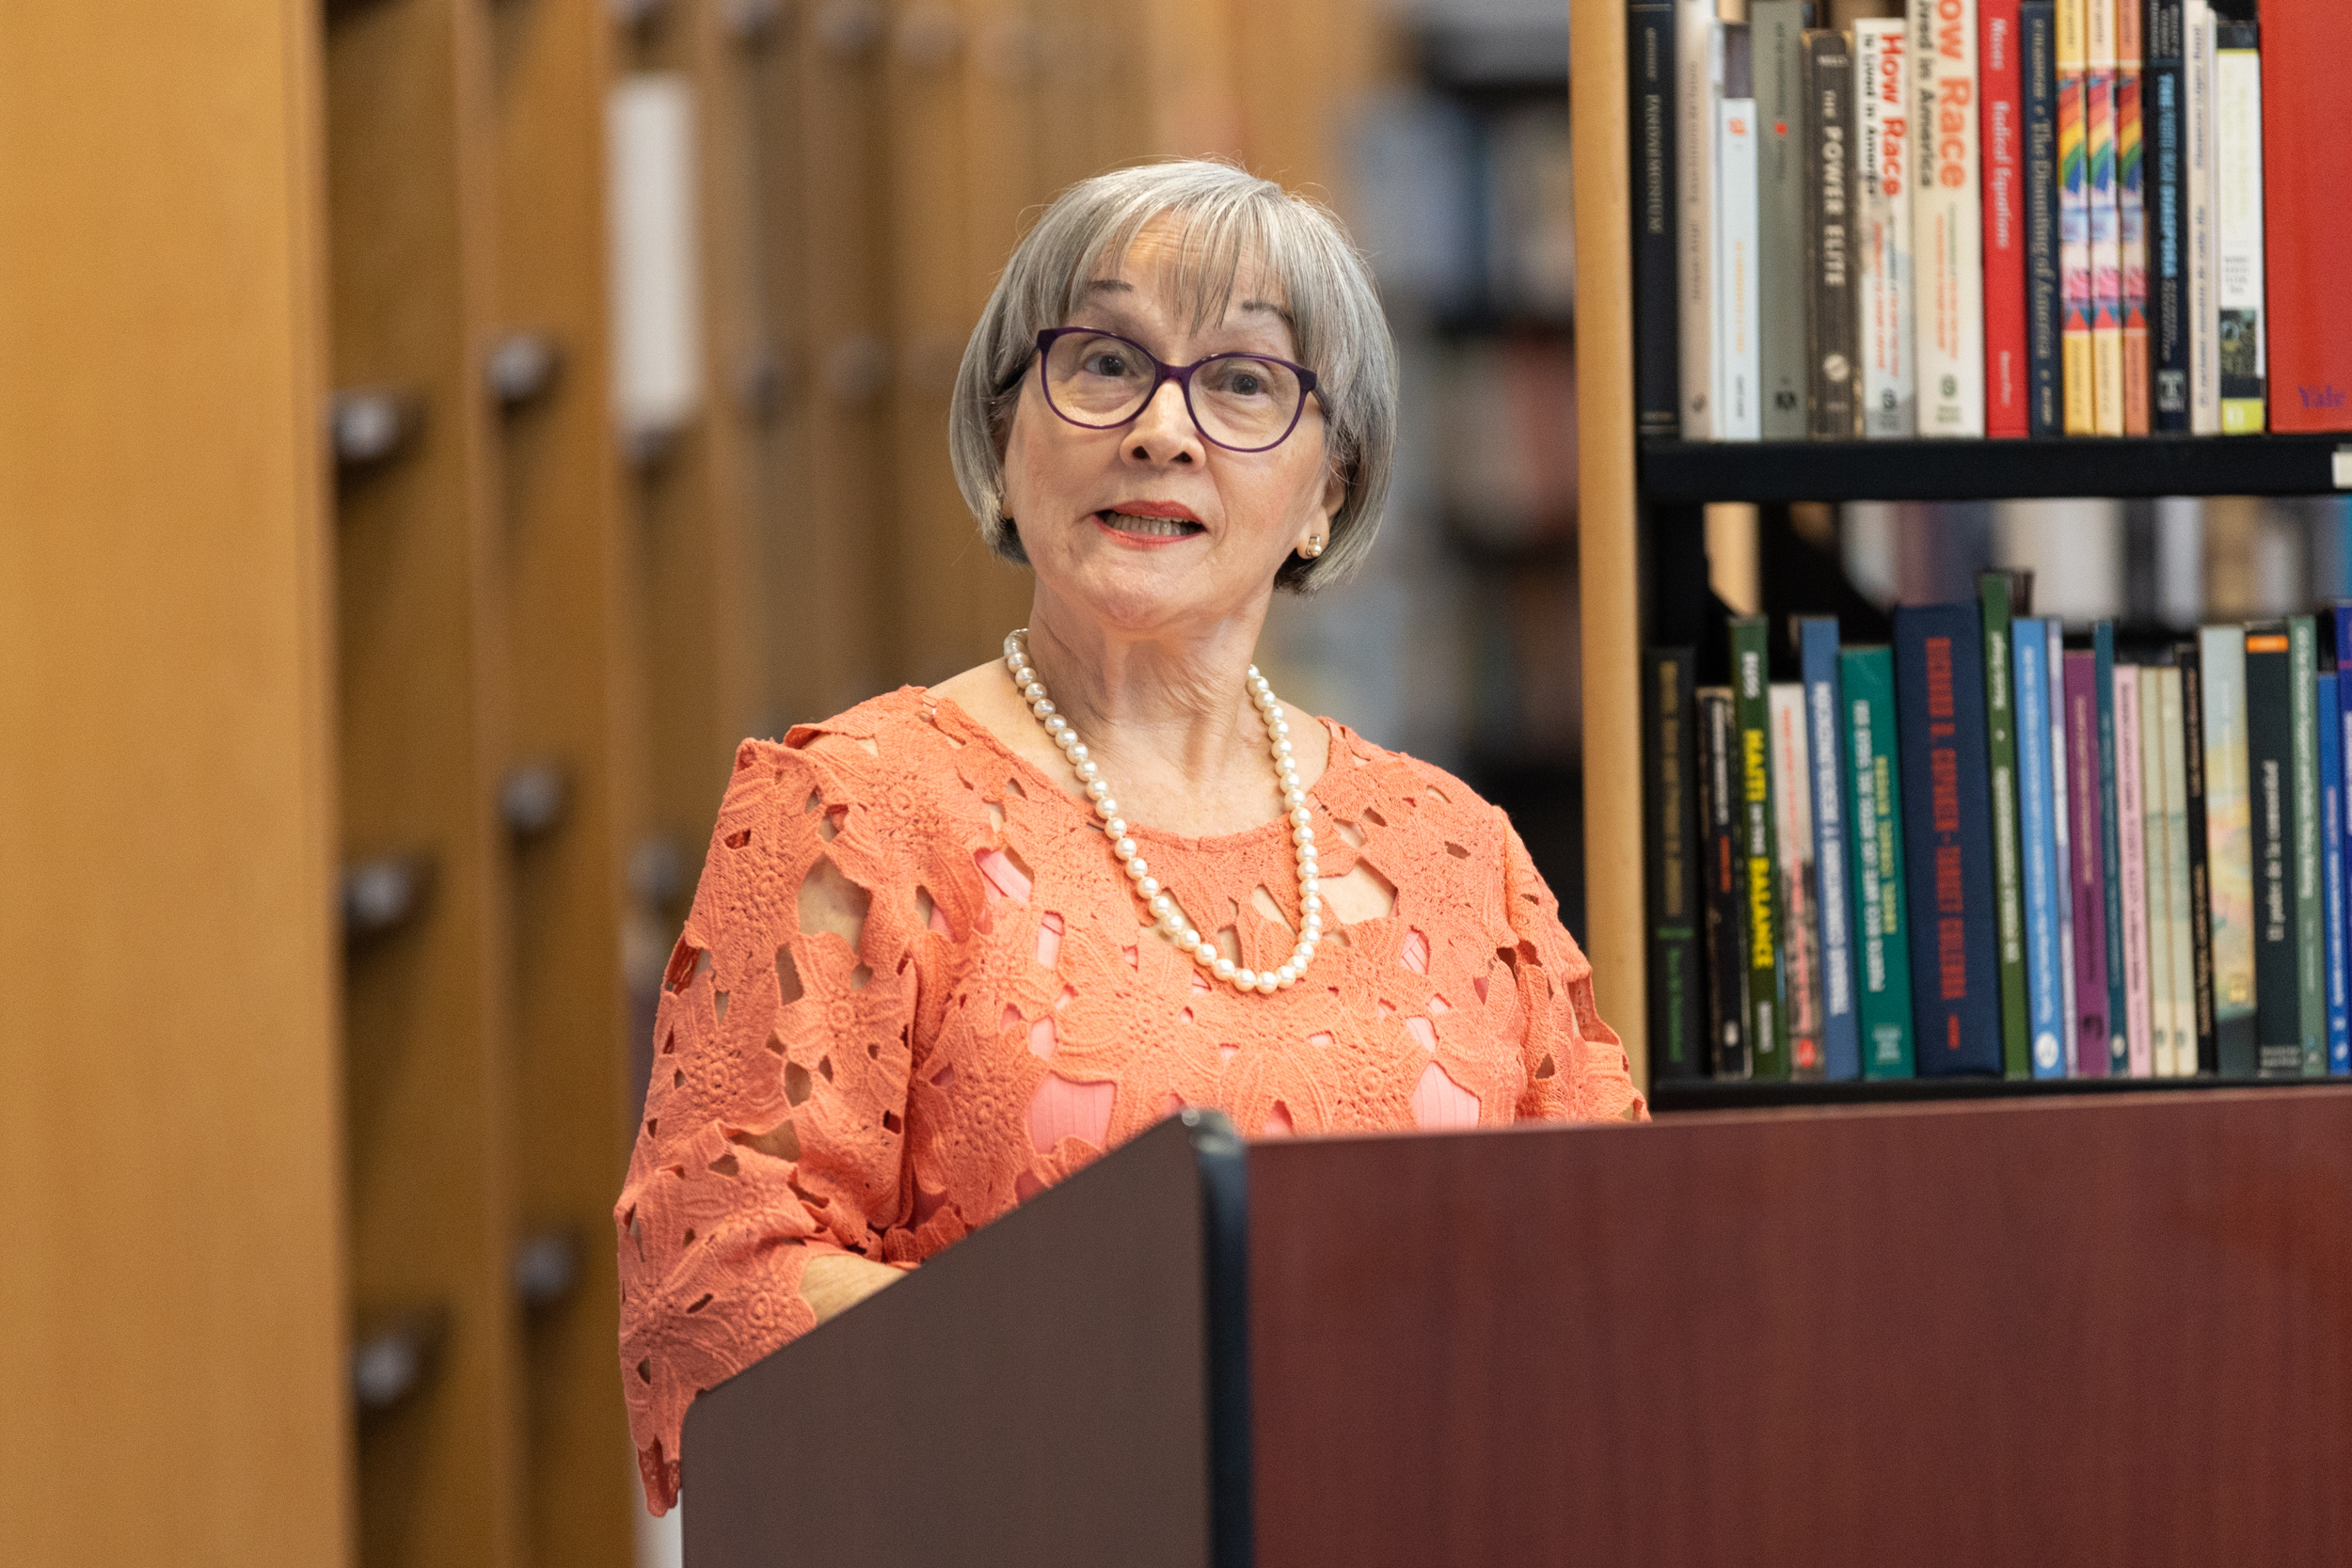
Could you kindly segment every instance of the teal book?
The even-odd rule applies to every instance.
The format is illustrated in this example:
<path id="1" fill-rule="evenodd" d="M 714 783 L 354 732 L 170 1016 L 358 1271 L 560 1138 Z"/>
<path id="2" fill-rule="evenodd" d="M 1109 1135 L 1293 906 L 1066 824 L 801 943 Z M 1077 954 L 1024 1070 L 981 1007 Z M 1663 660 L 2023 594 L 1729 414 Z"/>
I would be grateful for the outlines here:
<path id="1" fill-rule="evenodd" d="M 2013 577 L 2006 572 L 1986 572 L 1979 578 L 1992 837 L 1995 949 L 1998 973 L 2004 1076 L 2017 1078 L 2030 1077 L 2031 1034 L 2026 942 L 2023 868 L 2018 816 L 2017 748 L 2011 639 Z"/>
<path id="2" fill-rule="evenodd" d="M 1782 904 L 1779 891 L 1771 743 L 1768 623 L 1763 617 L 1733 617 L 1730 626 L 1735 722 L 1738 728 L 1741 842 L 1745 863 L 1748 925 L 1749 1000 L 1752 1077 L 1758 1080 L 1786 1080 L 1789 1075 L 1789 1037 L 1783 973 Z"/>
<path id="3" fill-rule="evenodd" d="M 2295 781 L 2294 902 L 2303 1076 L 2327 1077 L 2328 1039 L 2320 813 L 2322 806 L 2318 764 L 2316 624 L 2312 616 L 2298 616 L 2288 622 Z"/>
<path id="4" fill-rule="evenodd" d="M 1894 670 L 1891 648 L 1877 646 L 1840 649 L 1839 656 L 1852 894 L 1857 1006 L 1864 1078 L 1908 1078 L 1915 1075 L 1908 939 Z"/>

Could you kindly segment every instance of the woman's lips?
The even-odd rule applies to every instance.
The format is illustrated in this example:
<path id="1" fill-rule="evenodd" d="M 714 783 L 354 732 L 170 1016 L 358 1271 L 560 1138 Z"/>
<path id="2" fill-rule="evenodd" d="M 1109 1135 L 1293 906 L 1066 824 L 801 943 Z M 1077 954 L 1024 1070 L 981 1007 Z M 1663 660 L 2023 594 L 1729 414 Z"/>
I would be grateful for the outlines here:
<path id="1" fill-rule="evenodd" d="M 1122 545 L 1136 548 L 1153 548 L 1175 544 L 1201 535 L 1205 531 L 1187 512 L 1181 515 L 1165 515 L 1159 507 L 1146 513 L 1106 509 L 1091 515 L 1097 528 Z M 1168 507 L 1168 512 L 1182 510 Z"/>

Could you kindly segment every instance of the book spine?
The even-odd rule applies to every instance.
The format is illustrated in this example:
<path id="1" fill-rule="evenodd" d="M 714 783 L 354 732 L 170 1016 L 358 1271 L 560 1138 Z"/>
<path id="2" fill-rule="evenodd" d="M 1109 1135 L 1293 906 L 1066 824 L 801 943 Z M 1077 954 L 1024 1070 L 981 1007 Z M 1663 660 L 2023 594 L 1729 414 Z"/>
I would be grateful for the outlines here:
<path id="1" fill-rule="evenodd" d="M 1805 169 L 1807 270 L 1812 294 L 1808 324 L 1808 432 L 1816 439 L 1847 439 L 1857 434 L 1856 372 L 1857 328 L 1854 264 L 1855 170 L 1854 58 L 1844 32 L 1816 31 L 1804 34 L 1806 158 Z"/>
<path id="2" fill-rule="evenodd" d="M 2332 671 L 2323 671 L 2318 677 L 2319 750 L 2325 960 L 2327 993 L 2327 1066 L 2330 1076 L 2352 1074 L 2352 1013 L 2347 1012 L 2344 885 L 2343 781 L 2338 675 Z"/>
<path id="3" fill-rule="evenodd" d="M 2064 323 L 2062 278 L 2059 263 L 2059 177 L 2056 63 L 2056 7 L 2052 0 L 2024 0 L 2020 15 L 2024 133 L 2029 434 L 2037 438 L 2063 435 L 2061 346 Z"/>
<path id="4" fill-rule="evenodd" d="M 1979 577 L 1980 618 L 1983 633 L 1984 704 L 2004 1071 L 2014 1078 L 2029 1076 L 2030 1035 L 2022 866 L 2018 820 L 2019 783 L 2011 630 L 2011 579 L 2007 573 L 1992 572 Z"/>
<path id="5" fill-rule="evenodd" d="M 2203 627 L 2198 638 L 2204 761 L 2209 942 L 2212 969 L 2216 1071 L 2226 1077 L 2251 1077 L 2256 1062 L 2255 889 L 2247 701 L 2247 638 L 2242 626 Z"/>
<path id="6" fill-rule="evenodd" d="M 1901 820 L 1902 788 L 1895 750 L 1896 701 L 1892 654 L 1888 648 L 1841 649 L 1839 664 L 1845 719 L 1857 949 L 1857 1001 L 1865 1078 L 1907 1078 L 1914 1074 L 1913 1019 Z"/>
<path id="7" fill-rule="evenodd" d="M 2059 168 L 2060 254 L 2063 321 L 2061 343 L 2065 433 L 2071 436 L 2097 433 L 2092 336 L 2094 289 L 2091 248 L 2088 14 L 2091 0 L 2057 0 L 2058 123 Z"/>
<path id="8" fill-rule="evenodd" d="M 2126 436 L 2147 436 L 2152 428 L 2148 256 L 2144 147 L 2144 73 L 2141 0 L 2117 0 L 2116 182 L 2121 255 L 2121 297 L 2123 431 Z"/>
<path id="9" fill-rule="evenodd" d="M 1783 992 L 1783 912 L 1777 871 L 1767 661 L 1768 624 L 1760 617 L 1734 617 L 1730 624 L 1735 705 L 1739 732 L 1748 949 L 1748 1026 L 1752 1077 L 1784 1081 L 1788 1075 L 1788 1027 Z"/>
<path id="10" fill-rule="evenodd" d="M 2186 433 L 2189 429 L 2189 339 L 2187 310 L 2187 260 L 2185 58 L 2182 0 L 2149 0 L 2146 77 L 2147 135 L 2150 147 L 2148 195 L 2151 232 L 2150 255 L 2153 427 L 2157 433 Z"/>
<path id="11" fill-rule="evenodd" d="M 2327 1022 L 2319 792 L 2316 627 L 2312 616 L 2298 616 L 2289 620 L 2291 699 L 2295 779 L 2294 799 L 2295 911 L 2302 1072 L 2305 1077 L 2327 1076 Z"/>
<path id="12" fill-rule="evenodd" d="M 2002 1073 L 2003 1048 L 1995 967 L 1990 857 L 1991 814 L 1985 750 L 1983 633 L 1975 605 L 1899 608 L 1893 614 L 1902 773 L 1911 781 L 1903 803 L 1914 982 L 1915 1066 L 1922 1076 Z"/>
<path id="13" fill-rule="evenodd" d="M 1759 151 L 1754 81 L 1753 35 L 1747 24 L 1728 24 L 1724 28 L 1724 85 L 1718 114 L 1719 206 L 1717 217 L 1717 280 L 1720 296 L 1716 401 L 1719 439 L 1749 442 L 1761 438 L 1761 271 L 1759 263 Z"/>
<path id="14" fill-rule="evenodd" d="M 2030 436 L 2031 366 L 2027 301 L 2028 239 L 2021 0 L 1979 0 L 1980 23 L 1981 256 L 1985 355 L 1985 435 L 1998 439 Z"/>
<path id="15" fill-rule="evenodd" d="M 1914 138 L 1915 243 L 1917 269 L 1915 347 L 1919 374 L 1918 433 L 1923 436 L 1980 437 L 1985 435 L 1984 334 L 1978 0 L 1909 0 L 1917 86 L 1914 110 L 1922 134 Z"/>
<path id="16" fill-rule="evenodd" d="M 2045 626 L 2039 619 L 2022 618 L 2012 622 L 2018 765 L 2021 779 L 2020 834 L 2023 862 L 2029 1009 L 2030 1071 L 2035 1078 L 2063 1076 L 2063 1002 L 2055 886 L 2058 871 L 2048 781 L 2050 773 Z"/>
<path id="17" fill-rule="evenodd" d="M 1680 434 L 1686 440 L 1704 441 L 1717 438 L 1714 389 L 1717 320 L 1721 303 L 1716 275 L 1716 214 L 1719 202 L 1717 115 L 1723 90 L 1724 38 L 1713 0 L 1677 0 L 1675 12 L 1676 78 L 1676 166 L 1677 343 L 1680 398 Z"/>
<path id="18" fill-rule="evenodd" d="M 2044 620 L 2046 645 L 2044 673 L 2047 684 L 2046 714 L 2048 722 L 2050 768 L 2042 786 L 2050 796 L 2054 845 L 2052 895 L 2057 926 L 2059 961 L 2061 1058 L 2056 1076 L 2068 1076 L 2076 1054 L 2078 1031 L 2075 981 L 2075 924 L 2073 905 L 2070 761 L 2066 729 L 2065 666 L 2062 623 L 2055 619 Z"/>
<path id="19" fill-rule="evenodd" d="M 1851 916 L 1852 908 L 1849 861 L 1848 807 L 1845 800 L 1837 621 L 1820 617 L 1801 622 L 1800 641 L 1807 730 L 1815 850 L 1815 907 L 1818 916 L 1820 962 L 1823 1067 L 1826 1078 L 1837 1081 L 1858 1079 L 1862 1071 Z"/>
<path id="20" fill-rule="evenodd" d="M 2130 1069 L 2125 1026 L 2126 1012 L 2123 909 L 2121 886 L 2122 866 L 2121 815 L 2118 795 L 2118 745 L 2113 622 L 2103 620 L 2094 626 L 2094 677 L 2097 706 L 2099 790 L 2105 907 L 2107 1044 L 2106 1066 L 2102 1076 L 2124 1076 Z"/>
<path id="21" fill-rule="evenodd" d="M 2149 1077 L 2174 1076 L 2174 994 L 2171 960 L 2169 814 L 2165 773 L 2166 734 L 2162 698 L 2164 670 L 2150 665 L 2137 671 L 2139 695 L 2141 794 L 2147 916 L 2149 1011 L 2151 1052 Z"/>
<path id="22" fill-rule="evenodd" d="M 2295 884 L 2295 751 L 2290 639 L 2283 626 L 2250 627 L 2246 638 L 2246 675 L 2255 907 L 2256 1052 L 2252 1069 L 2262 1076 L 2301 1076 L 2301 990 L 2297 967 Z M 2234 1064 L 2224 1061 L 2222 1070 L 2229 1075 Z"/>
<path id="23" fill-rule="evenodd" d="M 2149 974 L 2149 920 L 2145 850 L 2145 817 L 2142 786 L 2139 669 L 2121 664 L 2112 673 L 2118 758 L 2119 879 L 2122 915 L 2126 1039 L 2124 1075 L 2137 1078 L 2152 1076 L 2153 1035 Z"/>
<path id="24" fill-rule="evenodd" d="M 1730 688 L 1708 688 L 1698 690 L 1700 765 L 1699 785 L 1704 855 L 1703 886 L 1707 951 L 1708 1048 L 1713 1076 L 1734 1080 L 1749 1077 L 1746 907 L 1746 858 L 1744 854 L 1742 781 L 1733 693 Z"/>
<path id="25" fill-rule="evenodd" d="M 2122 319 L 2122 259 L 2116 155 L 2117 0 L 2089 0 L 2086 107 L 2091 262 L 2094 416 L 2096 435 L 2123 435 Z"/>
<path id="26" fill-rule="evenodd" d="M 1822 989 L 1816 888 L 1815 839 L 1810 805 L 1812 789 L 1805 697 L 1800 683 L 1775 683 L 1769 688 L 1775 841 L 1781 903 L 1783 1011 L 1787 1021 L 1788 1074 L 1793 1080 L 1819 1081 L 1824 1077 L 1822 1048 Z"/>
<path id="27" fill-rule="evenodd" d="M 2182 672 L 2175 667 L 2157 671 L 2163 727 L 2163 757 L 2166 803 L 2167 893 L 2166 907 L 2169 945 L 2166 972 L 2171 990 L 2171 1076 L 2191 1077 L 2197 1071 L 2194 967 L 2185 800 L 2185 738 Z"/>
<path id="28" fill-rule="evenodd" d="M 1913 296 L 1915 289 L 1912 224 L 1911 148 L 1912 141 L 1911 59 L 1905 24 L 1897 20 L 1862 20 L 1854 25 L 1858 82 L 1860 241 L 1858 317 L 1864 429 L 1867 436 L 1895 438 L 1914 436 L 1918 427 Z"/>
<path id="29" fill-rule="evenodd" d="M 2219 376 L 2217 245 L 2215 180 L 2217 162 L 2215 85 L 2217 51 L 2217 21 L 2207 0 L 2184 0 L 2185 120 L 2187 159 L 2184 196 L 2187 216 L 2188 329 L 2190 355 L 2190 430 L 2197 436 L 2219 435 L 2221 428 Z"/>
<path id="30" fill-rule="evenodd" d="M 2267 371 L 2265 324 L 2265 263 L 2262 85 L 2258 24 L 2250 22 L 2218 23 L 2215 79 L 2217 301 L 2221 430 L 2224 435 L 2263 434 L 2267 427 Z"/>
<path id="31" fill-rule="evenodd" d="M 1675 0 L 1629 0 L 1628 55 L 1630 76 L 1629 141 L 1635 208 L 1633 261 L 1637 341 L 1636 365 L 1639 436 L 1649 438 L 1673 438 L 1680 434 L 1680 376 L 1677 280 L 1677 56 Z"/>
<path id="32" fill-rule="evenodd" d="M 2339 762 L 2343 786 L 2343 838 L 2344 843 L 2344 898 L 2346 928 L 2343 943 L 2347 976 L 2352 976 L 2352 678 L 2347 678 L 2345 653 L 2352 650 L 2352 601 L 2339 601 L 2333 610 L 2338 653 L 2338 685 L 2339 711 L 2332 717 L 2339 733 Z M 2341 1068 L 2331 1055 L 2330 1074 L 2352 1069 L 2352 1063 Z M 2322 722 L 2329 721 L 2330 717 L 2324 707 L 2321 713 Z"/>
<path id="33" fill-rule="evenodd" d="M 2175 646 L 2175 664 L 2181 676 L 2184 746 L 2184 844 L 2186 856 L 2185 915 L 2190 944 L 2191 1006 L 2188 1020 L 2188 1065 L 2201 1073 L 2217 1071 L 2217 1044 L 2211 930 L 2210 866 L 2208 806 L 2209 793 L 2201 644 L 2189 640 Z"/>
<path id="34" fill-rule="evenodd" d="M 1651 1057 L 1654 1078 L 1691 1078 L 1704 1075 L 1703 991 L 1700 945 L 1698 822 L 1693 779 L 1696 745 L 1692 649 L 1653 648 L 1645 653 L 1645 789 L 1648 806 L 1645 851 Z"/>
<path id="35" fill-rule="evenodd" d="M 2337 432 L 2352 430 L 2352 313 L 2344 309 L 2341 257 L 2345 212 L 2352 207 L 2352 184 L 2342 145 L 2322 128 L 2339 119 L 2344 64 L 2352 58 L 2352 6 L 2322 0 L 2269 0 L 2263 16 L 2264 171 L 2272 190 L 2293 198 L 2267 203 L 2265 214 L 2266 322 L 2274 432 Z M 2352 647 L 2340 652 L 2340 684 L 2352 671 Z"/>
<path id="36" fill-rule="evenodd" d="M 2106 885 L 2102 801 L 2101 705 L 2097 682 L 2098 656 L 2094 651 L 2075 651 L 2063 655 L 2073 853 L 2071 879 L 2075 924 L 2075 1013 L 2077 1025 L 2071 1069 L 2075 1076 L 2106 1077 L 2109 1065 Z"/>
<path id="37" fill-rule="evenodd" d="M 1807 281 L 1804 177 L 1807 115 L 1803 85 L 1804 35 L 1808 6 L 1802 0 L 1755 0 L 1750 8 L 1756 124 L 1759 301 L 1759 396 L 1762 437 L 1771 440 L 1803 440 L 1808 436 L 1809 361 L 1806 340 Z"/>

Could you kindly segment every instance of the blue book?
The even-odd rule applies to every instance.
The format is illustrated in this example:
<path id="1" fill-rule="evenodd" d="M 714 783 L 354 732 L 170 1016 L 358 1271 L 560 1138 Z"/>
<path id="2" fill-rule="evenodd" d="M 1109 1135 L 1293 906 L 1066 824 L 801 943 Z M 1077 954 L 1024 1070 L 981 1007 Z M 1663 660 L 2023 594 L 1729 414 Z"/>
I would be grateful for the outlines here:
<path id="1" fill-rule="evenodd" d="M 2052 795 L 2046 624 L 2038 618 L 2019 618 L 2011 626 L 2019 776 L 2031 786 L 2020 788 L 2020 846 L 2022 862 L 2031 1071 L 2035 1078 L 2064 1077 L 2063 1029 L 2065 1007 L 2057 886 L 2058 872 Z"/>
<path id="2" fill-rule="evenodd" d="M 2334 880 L 2340 885 L 2345 910 L 2344 929 L 2342 938 L 2331 938 L 2330 948 L 2344 952 L 2348 984 L 2352 984 L 2352 778 L 2340 779 L 2340 800 L 2336 814 L 2341 825 L 2340 835 L 2345 847 L 2344 873 Z M 2338 734 L 2339 775 L 2352 763 L 2352 680 L 2344 680 L 2340 667 L 2337 688 L 2338 705 L 2332 709 L 2323 702 L 2319 711 L 2323 726 L 2332 723 Z M 2352 601 L 2340 601 L 2333 610 L 2339 659 L 2343 661 L 2345 650 L 2352 650 Z M 2331 1042 L 2328 1071 L 2333 1075 L 2352 1071 L 2352 1063 L 2342 1065 Z"/>
<path id="3" fill-rule="evenodd" d="M 2343 750 L 2338 674 L 2325 671 L 2317 675 L 2318 756 L 2322 807 L 2322 867 L 2326 986 L 2328 1071 L 2331 1076 L 2352 1075 L 2352 1010 L 2347 1007 L 2347 957 L 2345 949 L 2345 915 Z"/>
<path id="4" fill-rule="evenodd" d="M 2101 816 L 2103 838 L 2109 1039 L 2108 1075 L 2125 1077 L 2129 1070 L 2125 982 L 2124 919 L 2121 888 L 2122 849 L 2118 796 L 2118 756 L 2114 695 L 2115 641 L 2113 621 L 2102 620 L 2094 627 L 2098 716 L 2099 776 L 2102 803 Z"/>
<path id="5" fill-rule="evenodd" d="M 1898 608 L 1893 619 L 1912 954 L 1916 1069 L 1920 1076 L 2003 1075 L 2003 1045 L 2000 986 L 1994 929 L 1992 822 L 1981 620 L 1975 604 Z"/>
<path id="6" fill-rule="evenodd" d="M 1807 714 L 1815 836 L 1816 903 L 1820 939 L 1824 1075 L 1829 1080 L 1857 1080 L 1862 1073 L 1847 844 L 1840 717 L 1843 707 L 1839 665 L 1839 629 L 1835 618 L 1809 618 L 1799 621 L 1801 667 Z"/>

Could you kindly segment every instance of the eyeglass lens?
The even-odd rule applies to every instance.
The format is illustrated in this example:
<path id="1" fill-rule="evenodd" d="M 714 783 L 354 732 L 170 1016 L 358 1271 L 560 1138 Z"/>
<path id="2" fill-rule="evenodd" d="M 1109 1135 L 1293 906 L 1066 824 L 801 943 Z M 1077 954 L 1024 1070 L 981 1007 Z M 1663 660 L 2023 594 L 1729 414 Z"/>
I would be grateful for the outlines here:
<path id="1" fill-rule="evenodd" d="M 1188 403 L 1201 432 L 1218 444 L 1244 450 L 1261 449 L 1280 439 L 1299 413 L 1302 392 L 1298 375 L 1279 361 L 1236 355 L 1216 356 L 1200 364 L 1190 379 Z M 1077 423 L 1101 428 L 1115 427 L 1138 415 L 1159 384 L 1153 361 L 1133 342 L 1108 334 L 1073 333 L 1056 339 L 1049 347 L 1044 369 L 1045 388 L 1057 411 Z"/>

